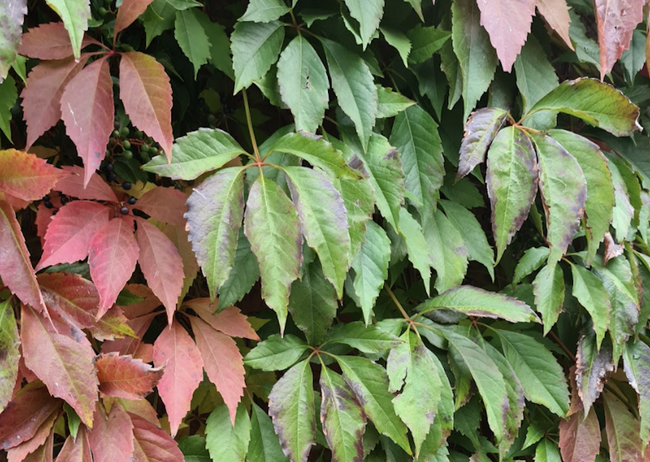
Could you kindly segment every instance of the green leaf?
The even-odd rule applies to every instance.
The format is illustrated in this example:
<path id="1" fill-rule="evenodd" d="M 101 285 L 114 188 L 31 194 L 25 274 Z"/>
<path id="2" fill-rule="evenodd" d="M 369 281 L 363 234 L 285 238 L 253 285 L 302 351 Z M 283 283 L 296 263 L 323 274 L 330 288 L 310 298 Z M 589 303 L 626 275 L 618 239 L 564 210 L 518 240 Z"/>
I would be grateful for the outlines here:
<path id="1" fill-rule="evenodd" d="M 291 154 L 305 160 L 311 164 L 322 168 L 341 178 L 356 178 L 356 176 L 346 165 L 341 152 L 335 148 L 327 141 L 318 136 L 305 133 L 290 133 L 283 136 L 273 143 L 268 149 L 269 153 L 279 152 Z"/>
<path id="2" fill-rule="evenodd" d="M 629 48 L 622 53 L 620 60 L 625 69 L 626 79 L 630 86 L 633 84 L 634 78 L 643 67 L 645 63 L 646 59 L 645 51 L 646 47 L 646 38 L 644 34 L 635 30 L 632 36 L 629 44 Z"/>
<path id="3" fill-rule="evenodd" d="M 447 41 L 451 36 L 451 32 L 438 29 L 434 27 L 424 27 L 418 24 L 415 28 L 409 30 L 407 34 L 412 44 L 412 49 L 408 59 L 411 64 L 419 64 L 424 62 L 431 58 L 435 52 L 439 50 Z"/>
<path id="4" fill-rule="evenodd" d="M 250 86 L 253 81 L 261 79 L 277 60 L 280 53 L 285 33 L 283 24 L 277 20 L 266 23 L 237 22 L 231 37 L 233 58 L 233 65 L 235 76 L 235 84 L 234 93 Z"/>
<path id="5" fill-rule="evenodd" d="M 366 179 L 349 179 L 333 179 L 336 188 L 340 193 L 346 207 L 349 227 L 351 256 L 356 255 L 365 239 L 366 225 L 370 220 L 375 207 L 375 199 L 371 183 Z"/>
<path id="6" fill-rule="evenodd" d="M 0 357 L 0 412 L 5 409 L 12 397 L 17 378 L 20 355 L 18 348 L 20 341 L 13 309 L 10 299 L 0 302 L 0 350 L 2 354 Z"/>
<path id="7" fill-rule="evenodd" d="M 546 437 L 536 446 L 535 457 L 535 462 L 562 462 L 560 451 L 557 445 Z"/>
<path id="8" fill-rule="evenodd" d="M 193 435 L 181 439 L 178 443 L 178 446 L 184 457 L 185 462 L 211 462 L 210 454 L 206 448 L 206 440 L 203 436 Z"/>
<path id="9" fill-rule="evenodd" d="M 430 115 L 418 105 L 409 108 L 397 115 L 388 141 L 399 151 L 405 177 L 405 188 L 415 200 L 413 205 L 422 210 L 423 215 L 428 215 L 435 210 L 440 188 L 443 182 L 444 173 L 444 161 L 441 142 L 438 133 L 438 126 Z"/>
<path id="10" fill-rule="evenodd" d="M 26 0 L 10 0 L 3 2 L 0 6 L 0 21 L 4 25 L 0 31 L 0 83 L 3 83 L 18 56 L 17 52 L 21 42 L 22 27 L 24 22 L 24 17 L 28 12 Z"/>
<path id="11" fill-rule="evenodd" d="M 389 88 L 383 87 L 377 84 L 378 106 L 377 119 L 393 117 L 417 103 L 407 98 L 400 93 L 393 91 Z"/>
<path id="12" fill-rule="evenodd" d="M 613 361 L 611 344 L 608 342 L 598 349 L 596 345 L 595 336 L 592 332 L 580 338 L 578 344 L 576 358 L 577 358 L 576 365 L 575 378 L 578 391 L 584 407 L 584 415 L 588 414 L 591 407 L 599 396 L 602 391 L 609 376 L 615 367 Z"/>
<path id="13" fill-rule="evenodd" d="M 587 191 L 586 181 L 579 164 L 559 143 L 549 136 L 534 135 L 533 139 L 538 153 L 540 189 L 546 217 L 547 227 L 547 240 L 550 246 L 549 265 L 552 266 L 562 258 L 573 238 L 579 226 L 579 221 L 584 214 Z"/>
<path id="14" fill-rule="evenodd" d="M 541 267 L 543 263 L 547 261 L 550 251 L 548 247 L 533 247 L 526 250 L 516 266 L 513 278 L 512 285 L 515 286 L 526 277 L 534 272 Z"/>
<path id="15" fill-rule="evenodd" d="M 522 48 L 514 64 L 517 86 L 521 94 L 524 105 L 522 112 L 527 113 L 534 104 L 551 91 L 558 86 L 559 81 L 554 68 L 548 60 L 546 54 L 534 35 L 531 34 Z M 545 112 L 539 114 L 535 114 L 524 121 L 525 125 L 531 127 L 539 129 L 547 129 L 555 126 L 557 113 Z"/>
<path id="16" fill-rule="evenodd" d="M 211 56 L 210 50 L 211 46 L 209 39 L 198 18 L 204 14 L 196 9 L 192 8 L 177 12 L 174 28 L 174 35 L 179 45 L 183 52 L 193 65 L 195 80 L 201 66 L 207 63 Z"/>
<path id="17" fill-rule="evenodd" d="M 499 293 L 489 292 L 475 287 L 464 285 L 449 290 L 423 303 L 416 308 L 423 314 L 439 309 L 449 309 L 470 316 L 504 319 L 510 322 L 539 322 L 538 318 L 527 304 L 516 299 Z"/>
<path id="18" fill-rule="evenodd" d="M 91 18 L 90 4 L 90 0 L 46 0 L 46 2 L 61 18 L 69 35 L 75 59 L 79 59 L 84 32 L 88 29 L 88 22 Z"/>
<path id="19" fill-rule="evenodd" d="M 576 265 L 571 265 L 572 277 L 573 281 L 572 294 L 588 312 L 592 319 L 594 332 L 596 333 L 597 347 L 599 349 L 606 332 L 609 325 L 612 306 L 609 299 L 609 295 L 600 279 L 586 268 Z"/>
<path id="20" fill-rule="evenodd" d="M 173 28 L 176 16 L 176 8 L 166 0 L 153 0 L 141 17 L 142 17 L 146 36 L 146 47 L 149 47 L 153 39 L 159 36 L 165 31 Z"/>
<path id="21" fill-rule="evenodd" d="M 279 438 L 284 453 L 290 456 L 292 461 L 306 461 L 312 446 L 315 442 L 316 434 L 316 427 L 314 403 L 314 393 L 312 384 L 313 378 L 309 360 L 297 364 L 287 371 L 281 379 L 276 382 L 269 396 L 269 413 L 272 417 L 275 431 Z"/>
<path id="22" fill-rule="evenodd" d="M 429 251 L 427 242 L 423 233 L 422 227 L 408 211 L 406 208 L 401 208 L 400 213 L 399 228 L 404 240 L 408 254 L 409 261 L 412 263 L 414 268 L 418 270 L 423 279 L 424 287 L 428 296 L 430 291 L 430 284 L 432 260 Z"/>
<path id="23" fill-rule="evenodd" d="M 615 205 L 612 214 L 612 225 L 616 233 L 616 237 L 621 241 L 627 238 L 635 214 L 635 210 L 631 203 L 630 197 L 628 194 L 626 183 L 624 178 L 617 165 L 612 161 L 608 159 L 608 167 L 612 176 L 612 182 L 614 189 Z"/>
<path id="24" fill-rule="evenodd" d="M 650 347 L 640 340 L 628 344 L 624 351 L 624 370 L 630 384 L 637 392 L 639 396 L 640 434 L 642 441 L 646 442 L 650 440 Z"/>
<path id="25" fill-rule="evenodd" d="M 18 98 L 18 94 L 15 82 L 12 76 L 8 75 L 4 79 L 0 84 L 0 128 L 10 142 L 12 140 L 10 123 L 12 119 L 11 109 L 13 108 L 16 103 Z"/>
<path id="26" fill-rule="evenodd" d="M 441 200 L 440 204 L 443 208 L 447 217 L 461 235 L 468 253 L 469 260 L 476 261 L 484 265 L 493 281 L 494 279 L 494 252 L 481 225 L 474 214 L 461 205 L 453 201 Z"/>
<path id="27" fill-rule="evenodd" d="M 506 127 L 499 132 L 490 146 L 488 154 L 486 182 L 492 210 L 492 226 L 497 252 L 496 262 L 499 262 L 506 248 L 529 214 L 530 207 L 535 197 L 537 189 L 537 166 L 535 154 L 529 137 L 522 131 L 514 127 Z"/>
<path id="28" fill-rule="evenodd" d="M 309 42 L 301 35 L 297 35 L 282 52 L 277 65 L 278 69 L 277 76 L 282 99 L 292 112 L 297 130 L 315 133 L 323 118 L 325 111 L 328 107 L 329 98 L 328 94 L 329 84 L 326 70 L 319 56 Z"/>
<path id="29" fill-rule="evenodd" d="M 609 85 L 590 78 L 581 78 L 574 80 L 562 82 L 559 86 L 541 99 L 528 111 L 527 116 L 543 110 L 551 110 L 565 113 L 580 118 L 589 124 L 603 129 L 617 136 L 628 136 L 634 131 L 641 128 L 637 121 L 639 114 L 639 108 L 634 104 L 618 90 Z"/>
<path id="30" fill-rule="evenodd" d="M 348 8 L 352 17 L 358 21 L 360 28 L 360 32 L 364 50 L 371 41 L 383 15 L 384 5 L 384 0 L 343 0 Z"/>
<path id="31" fill-rule="evenodd" d="M 528 335 L 509 331 L 497 330 L 498 335 L 505 357 L 513 368 L 523 387 L 526 398 L 530 401 L 545 406 L 552 412 L 563 417 L 569 409 L 569 394 L 564 372 L 551 352 L 542 344 Z"/>
<path id="32" fill-rule="evenodd" d="M 613 462 L 635 461 L 644 459 L 641 450 L 643 445 L 639 435 L 639 422 L 624 403 L 619 400 L 611 391 L 604 394 L 605 426 L 609 451 L 609 460 Z"/>
<path id="33" fill-rule="evenodd" d="M 374 79 L 365 61 L 360 57 L 338 43 L 325 39 L 321 39 L 328 63 L 333 90 L 337 97 L 340 108 L 353 122 L 364 149 L 369 150 L 368 144 L 377 113 L 378 100 L 377 91 L 374 83 Z"/>
<path id="34" fill-rule="evenodd" d="M 575 9 L 570 9 L 569 14 L 571 18 L 569 30 L 571 42 L 575 44 L 576 55 L 580 61 L 594 65 L 598 70 L 600 67 L 600 48 L 594 39 L 587 37 L 586 28 L 582 21 L 580 16 Z"/>
<path id="35" fill-rule="evenodd" d="M 486 154 L 490 145 L 506 120 L 508 113 L 502 109 L 494 107 L 489 108 L 482 108 L 471 114 L 465 125 L 465 132 L 461 144 L 459 155 L 458 169 L 456 179 L 458 180 L 466 176 L 478 165 L 484 162 Z"/>
<path id="36" fill-rule="evenodd" d="M 258 260 L 262 282 L 262 296 L 268 305 L 277 313 L 281 331 L 283 331 L 286 320 L 291 283 L 300 276 L 300 268 L 302 257 L 302 237 L 300 233 L 300 223 L 294 205 L 276 183 L 260 175 L 253 185 L 249 193 L 245 215 L 245 233 Z"/>
<path id="37" fill-rule="evenodd" d="M 208 283 L 211 299 L 215 298 L 218 290 L 228 278 L 229 274 L 235 263 L 237 244 L 244 211 L 244 189 L 243 172 L 240 166 L 218 171 L 195 189 L 187 200 L 188 210 L 186 214 L 189 237 L 194 252 Z"/>
<path id="38" fill-rule="evenodd" d="M 354 391 L 366 414 L 372 421 L 379 432 L 388 437 L 410 454 L 411 452 L 406 434 L 406 428 L 397 416 L 392 403 L 393 396 L 388 390 L 388 382 L 386 371 L 378 365 L 362 357 L 342 356 L 337 356 L 336 359 L 342 370 L 347 384 Z"/>
<path id="39" fill-rule="evenodd" d="M 397 346 L 401 343 L 398 338 L 374 325 L 365 325 L 361 322 L 352 322 L 344 324 L 338 324 L 329 330 L 323 344 L 328 343 L 345 344 L 357 349 L 362 352 L 369 354 L 377 354 Z"/>
<path id="40" fill-rule="evenodd" d="M 157 156 L 143 166 L 144 170 L 158 175 L 168 177 L 174 180 L 192 180 L 209 171 L 218 169 L 245 152 L 243 148 L 227 133 L 221 130 L 200 128 L 199 130 L 188 133 L 185 137 L 177 138 L 173 147 L 171 164 L 164 155 Z"/>
<path id="41" fill-rule="evenodd" d="M 411 43 L 407 35 L 400 30 L 388 27 L 380 27 L 380 30 L 384 36 L 386 42 L 397 50 L 405 67 L 408 67 L 408 59 L 411 49 Z"/>
<path id="42" fill-rule="evenodd" d="M 449 342 L 449 351 L 452 358 L 463 374 L 471 376 L 475 382 L 485 406 L 489 426 L 493 433 L 497 442 L 501 441 L 504 436 L 506 415 L 509 408 L 509 403 L 505 381 L 497 366 L 480 347 L 469 339 L 450 330 L 443 330 L 442 334 Z"/>
<path id="43" fill-rule="evenodd" d="M 384 282 L 388 277 L 388 267 L 390 259 L 390 241 L 383 228 L 370 220 L 366 225 L 365 241 L 351 263 L 355 272 L 354 283 L 354 290 L 360 302 L 366 324 L 370 324 L 373 308 Z"/>
<path id="44" fill-rule="evenodd" d="M 364 455 L 363 439 L 366 423 L 366 417 L 357 396 L 353 393 L 340 375 L 326 367 L 322 367 L 320 381 L 322 400 L 320 413 L 324 432 L 328 445 L 332 452 L 332 461 L 349 461 L 362 460 Z"/>
<path id="45" fill-rule="evenodd" d="M 258 405 L 252 402 L 251 425 L 251 439 L 248 450 L 247 459 L 248 462 L 288 462 L 288 458 L 283 454 L 282 449 L 277 436 L 274 431 L 271 418 Z"/>
<path id="46" fill-rule="evenodd" d="M 66 402 L 63 403 L 63 408 L 66 414 L 67 421 L 68 425 L 67 426 L 71 436 L 76 439 L 81 422 L 80 418 L 74 409 Z"/>
<path id="47" fill-rule="evenodd" d="M 212 460 L 237 461 L 244 462 L 248 449 L 250 438 L 251 425 L 249 416 L 244 405 L 240 403 L 237 410 L 235 421 L 231 422 L 228 409 L 226 405 L 222 404 L 215 408 L 207 419 L 205 431 L 206 435 L 206 446 Z"/>
<path id="48" fill-rule="evenodd" d="M 295 364 L 309 348 L 307 344 L 299 338 L 289 334 L 282 336 L 275 334 L 265 340 L 259 343 L 245 356 L 244 361 L 246 365 L 260 370 L 269 371 L 283 370 L 288 368 Z"/>
<path id="49" fill-rule="evenodd" d="M 460 0 L 452 3 L 452 40 L 453 50 L 458 59 L 462 81 L 462 92 L 464 107 L 463 120 L 466 120 L 478 101 L 487 90 L 494 77 L 498 62 L 496 53 L 490 42 L 489 36 L 481 24 L 480 11 L 476 3 L 471 0 Z"/>
<path id="50" fill-rule="evenodd" d="M 587 184 L 587 196 L 585 206 L 585 219 L 587 224 L 584 228 L 588 244 L 588 251 L 586 263 L 590 264 L 612 221 L 613 208 L 615 203 L 614 188 L 612 181 L 612 174 L 608 168 L 606 159 L 598 146 L 585 138 L 572 132 L 561 130 L 552 130 L 548 133 L 565 148 L 578 162 L 584 174 Z"/>
<path id="51" fill-rule="evenodd" d="M 542 319 L 544 327 L 544 335 L 546 335 L 557 321 L 563 305 L 565 296 L 565 288 L 563 272 L 559 265 L 546 265 L 536 276 L 533 283 L 535 298 L 535 304 L 538 312 L 542 315 Z"/>
<path id="52" fill-rule="evenodd" d="M 259 267 L 255 255 L 251 252 L 250 243 L 240 227 L 234 263 L 227 280 L 223 283 L 219 289 L 219 307 L 224 308 L 234 305 L 242 299 L 252 288 L 260 277 Z"/>
<path id="53" fill-rule="evenodd" d="M 278 19 L 290 11 L 290 9 L 283 0 L 251 0 L 243 16 L 238 21 L 248 21 L 262 23 L 267 23 Z"/>
<path id="54" fill-rule="evenodd" d="M 467 251 L 462 236 L 452 223 L 440 210 L 436 210 L 434 214 L 425 219 L 422 226 L 430 254 L 431 264 L 436 271 L 437 275 L 434 286 L 438 292 L 442 292 L 461 284 L 467 271 Z"/>
<path id="55" fill-rule="evenodd" d="M 220 24 L 215 22 L 211 22 L 209 18 L 206 14 L 198 14 L 197 18 L 207 36 L 210 46 L 210 54 L 208 61 L 218 69 L 225 73 L 230 79 L 234 80 L 233 66 L 230 54 L 230 41 L 225 32 L 224 27 Z M 199 2 L 198 6 L 202 6 Z"/>
<path id="56" fill-rule="evenodd" d="M 336 291 L 332 284 L 325 279 L 321 268 L 318 264 L 312 263 L 305 269 L 303 264 L 303 272 L 302 279 L 293 282 L 289 302 L 289 310 L 295 323 L 303 332 L 311 345 L 319 345 L 322 341 L 334 318 L 338 307 Z"/>

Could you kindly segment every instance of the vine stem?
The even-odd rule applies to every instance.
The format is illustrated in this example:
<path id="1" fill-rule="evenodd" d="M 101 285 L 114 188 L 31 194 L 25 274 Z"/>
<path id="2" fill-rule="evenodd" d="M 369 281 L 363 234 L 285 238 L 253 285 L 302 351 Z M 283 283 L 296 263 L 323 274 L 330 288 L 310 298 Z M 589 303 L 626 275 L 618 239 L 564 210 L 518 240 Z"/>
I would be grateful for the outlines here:
<path id="1" fill-rule="evenodd" d="M 255 136 L 252 122 L 247 94 L 246 89 L 242 89 L 242 92 L 245 110 L 246 119 L 249 131 L 251 141 L 253 148 L 256 163 L 261 164 L 261 158 Z M 261 171 L 261 165 L 260 167 L 260 173 Z"/>
<path id="2" fill-rule="evenodd" d="M 407 313 L 395 295 L 392 291 L 388 286 L 384 286 L 384 288 L 408 324 L 410 329 L 416 334 L 421 342 L 422 339 L 414 321 Z"/>

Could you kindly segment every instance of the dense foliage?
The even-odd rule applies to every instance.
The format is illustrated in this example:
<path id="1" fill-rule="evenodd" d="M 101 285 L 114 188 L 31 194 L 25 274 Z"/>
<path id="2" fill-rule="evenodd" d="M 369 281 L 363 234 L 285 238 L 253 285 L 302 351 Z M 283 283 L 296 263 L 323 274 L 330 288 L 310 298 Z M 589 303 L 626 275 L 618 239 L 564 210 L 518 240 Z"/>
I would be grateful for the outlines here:
<path id="1" fill-rule="evenodd" d="M 644 2 L 632 0 L 462 0 L 257 0 L 243 1 L 144 0 L 2 0 L 0 9 L 0 446 L 9 462 L 236 461 L 496 461 L 577 462 L 650 460 L 650 240 L 650 123 Z"/>

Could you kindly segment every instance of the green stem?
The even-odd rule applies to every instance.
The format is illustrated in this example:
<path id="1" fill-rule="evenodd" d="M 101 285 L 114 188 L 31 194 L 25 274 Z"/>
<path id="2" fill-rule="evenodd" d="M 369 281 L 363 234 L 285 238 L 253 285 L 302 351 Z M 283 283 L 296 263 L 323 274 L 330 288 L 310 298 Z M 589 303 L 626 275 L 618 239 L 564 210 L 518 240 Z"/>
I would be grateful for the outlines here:
<path id="1" fill-rule="evenodd" d="M 256 162 L 261 162 L 261 159 L 256 140 L 250 112 L 249 102 L 248 101 L 246 89 L 243 89 L 242 92 L 245 110 L 246 119 L 249 131 L 249 133 L 254 152 Z"/>

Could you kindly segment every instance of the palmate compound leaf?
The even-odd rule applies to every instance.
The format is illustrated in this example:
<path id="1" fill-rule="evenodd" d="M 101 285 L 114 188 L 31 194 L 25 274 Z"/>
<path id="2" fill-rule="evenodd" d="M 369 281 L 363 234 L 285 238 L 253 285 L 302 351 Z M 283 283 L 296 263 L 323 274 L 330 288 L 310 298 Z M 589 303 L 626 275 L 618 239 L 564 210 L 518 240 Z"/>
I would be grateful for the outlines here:
<path id="1" fill-rule="evenodd" d="M 18 374 L 18 363 L 21 355 L 18 348 L 20 344 L 20 339 L 12 305 L 10 299 L 0 303 L 0 349 L 3 353 L 0 357 L 0 414 L 5 408 L 12 397 Z"/>
<path id="2" fill-rule="evenodd" d="M 320 417 L 324 433 L 332 453 L 332 461 L 340 462 L 349 461 L 362 461 L 364 456 L 363 438 L 366 424 L 366 417 L 357 397 L 340 375 L 324 366 L 321 370 L 320 384 L 322 401 L 320 411 Z"/>
<path id="3" fill-rule="evenodd" d="M 69 36 L 63 22 L 53 22 L 40 25 L 29 29 L 22 37 L 18 51 L 20 55 L 43 60 L 60 60 L 73 56 L 73 51 Z M 82 48 L 91 44 L 96 44 L 95 40 L 85 35 L 82 44 Z"/>
<path id="4" fill-rule="evenodd" d="M 67 176 L 66 172 L 56 168 L 37 156 L 13 149 L 0 150 L 0 191 L 25 201 L 33 201 L 41 198 L 50 191 L 59 180 Z"/>
<path id="5" fill-rule="evenodd" d="M 89 432 L 89 441 L 93 456 L 95 462 L 106 462 L 127 461 L 132 460 L 134 449 L 133 426 L 132 420 L 122 406 L 116 402 L 111 407 L 110 412 L 107 414 L 102 404 L 98 402 L 94 416 L 94 423 L 93 427 Z"/>
<path id="6" fill-rule="evenodd" d="M 647 443 L 650 439 L 650 347 L 639 339 L 638 341 L 628 343 L 623 353 L 625 373 L 631 386 L 636 390 L 639 395 L 640 436 L 647 448 Z"/>
<path id="7" fill-rule="evenodd" d="M 0 34 L 0 82 L 2 82 L 7 75 L 11 67 L 15 60 L 17 51 L 21 40 L 22 27 L 24 16 L 27 12 L 27 4 L 26 0 L 9 0 L 0 5 L 0 20 L 4 25 Z"/>
<path id="8" fill-rule="evenodd" d="M 307 460 L 311 447 L 315 444 L 316 432 L 315 410 L 314 405 L 313 377 L 309 361 L 305 360 L 295 365 L 285 373 L 281 379 L 277 381 L 269 395 L 269 414 L 272 418 L 275 431 L 279 437 L 283 452 L 295 462 Z"/>
<path id="9" fill-rule="evenodd" d="M 505 249 L 528 216 L 531 205 L 536 195 L 538 171 L 535 153 L 530 139 L 526 133 L 514 127 L 506 127 L 498 132 L 488 151 L 487 171 L 486 182 L 492 210 L 492 227 L 497 250 L 496 263 L 500 261 Z"/>
<path id="10" fill-rule="evenodd" d="M 551 268 L 561 259 L 570 244 L 584 214 L 587 191 L 586 180 L 578 162 L 559 143 L 549 136 L 541 135 L 533 135 L 533 140 L 537 149 L 539 168 L 540 189 L 546 217 L 547 229 L 547 239 L 550 249 L 548 263 Z"/>
<path id="11" fill-rule="evenodd" d="M 280 53 L 285 34 L 284 25 L 278 21 L 271 21 L 267 23 L 256 23 L 243 21 L 237 23 L 231 36 L 233 60 L 233 65 L 235 76 L 235 83 L 234 94 L 242 89 L 247 88 L 255 81 L 264 77 L 271 67 L 277 60 Z"/>
<path id="12" fill-rule="evenodd" d="M 421 304 L 418 309 L 422 315 L 437 309 L 448 309 L 471 316 L 505 319 L 510 322 L 539 322 L 538 318 L 527 304 L 514 298 L 501 294 L 487 291 L 471 286 L 464 285 L 449 290 Z"/>
<path id="13" fill-rule="evenodd" d="M 88 184 L 90 177 L 99 167 L 104 157 L 106 148 L 113 128 L 114 115 L 113 92 L 113 85 L 110 74 L 108 60 L 104 58 L 100 58 L 89 65 L 71 79 L 61 97 L 61 117 L 65 124 L 67 133 L 76 145 L 78 154 L 83 160 L 85 170 L 84 181 L 84 186 Z"/>
<path id="14" fill-rule="evenodd" d="M 595 0 L 596 17 L 598 29 L 598 39 L 600 50 L 600 73 L 601 81 L 610 72 L 625 50 L 629 48 L 633 33 L 637 26 L 643 19 L 643 2 L 637 1 L 603 0 Z"/>
<path id="15" fill-rule="evenodd" d="M 261 175 L 253 185 L 249 194 L 245 215 L 245 233 L 251 244 L 251 248 L 258 259 L 262 281 L 262 296 L 268 305 L 277 313 L 281 331 L 285 328 L 291 283 L 300 276 L 300 268 L 302 260 L 302 238 L 298 216 L 294 205 L 278 185 L 278 184 Z"/>
<path id="16" fill-rule="evenodd" d="M 289 188 L 300 222 L 300 227 L 308 245 L 314 249 L 319 257 L 324 276 L 330 281 L 335 288 L 339 299 L 343 296 L 343 286 L 350 263 L 350 240 L 348 226 L 347 212 L 340 194 L 329 179 L 323 174 L 316 170 L 302 167 L 284 167 L 283 169 L 289 180 Z"/>
<path id="17" fill-rule="evenodd" d="M 102 354 L 98 355 L 95 361 L 99 383 L 99 389 L 102 394 L 106 396 L 136 400 L 144 397 L 153 391 L 153 389 L 158 383 L 164 372 L 164 368 L 154 368 L 148 364 L 139 359 L 135 359 L 131 356 L 121 356 L 114 352 L 112 353 Z"/>
<path id="18" fill-rule="evenodd" d="M 531 108 L 527 116 L 543 110 L 552 110 L 565 113 L 579 118 L 591 125 L 601 128 L 617 136 L 627 136 L 641 127 L 637 121 L 640 109 L 618 90 L 609 85 L 590 78 L 579 78 L 579 79 L 562 82 L 558 87 L 546 95 Z"/>
<path id="19" fill-rule="evenodd" d="M 46 2 L 61 18 L 68 32 L 75 60 L 79 58 L 84 34 L 88 27 L 88 22 L 91 18 L 90 3 L 86 0 L 47 0 Z"/>
<path id="20" fill-rule="evenodd" d="M 98 387 L 98 381 L 94 361 L 95 355 L 90 344 L 78 330 L 79 342 L 67 336 L 55 332 L 49 321 L 28 306 L 23 305 L 21 330 L 22 348 L 26 366 L 40 379 L 44 382 L 52 396 L 61 398 L 69 403 L 87 427 L 92 427 Z"/>
<path id="21" fill-rule="evenodd" d="M 507 118 L 507 111 L 500 108 L 481 108 L 471 114 L 465 125 L 465 130 L 460 149 L 457 176 L 458 180 L 464 177 L 468 174 L 478 165 L 484 162 L 486 154 L 490 145 Z"/>

